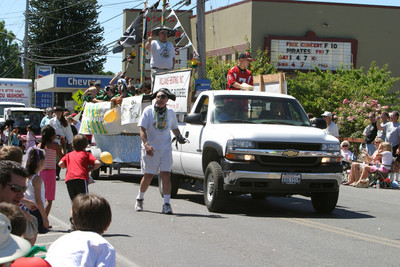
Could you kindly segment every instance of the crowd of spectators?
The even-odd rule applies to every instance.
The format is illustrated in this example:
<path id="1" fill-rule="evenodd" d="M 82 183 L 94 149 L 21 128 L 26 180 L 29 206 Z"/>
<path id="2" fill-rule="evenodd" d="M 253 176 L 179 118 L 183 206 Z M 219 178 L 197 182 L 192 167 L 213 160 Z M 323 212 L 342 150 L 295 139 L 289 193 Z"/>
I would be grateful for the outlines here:
<path id="1" fill-rule="evenodd" d="M 349 150 L 349 143 L 346 141 L 342 142 L 341 147 L 342 160 L 348 173 L 348 180 L 344 182 L 344 185 L 352 185 L 358 187 L 376 186 L 377 181 L 381 180 L 393 188 L 398 188 L 400 153 L 399 145 L 400 137 L 399 111 L 392 111 L 391 113 L 383 112 L 378 115 L 372 112 L 368 114 L 369 125 L 364 129 L 363 133 L 365 140 L 361 147 L 361 152 L 358 159 L 354 159 Z M 380 178 L 369 179 L 371 173 L 375 173 L 380 174 Z"/>
<path id="2" fill-rule="evenodd" d="M 133 78 L 126 77 L 122 72 L 118 72 L 113 78 L 107 86 L 102 89 L 101 87 L 101 83 L 93 81 L 89 84 L 89 88 L 84 92 L 83 101 L 92 103 L 96 103 L 106 101 L 112 101 L 117 103 L 121 102 L 122 98 L 126 97 L 137 96 L 147 94 L 151 94 L 151 84 L 150 80 L 142 83 L 141 84 L 139 79 L 134 80 Z"/>

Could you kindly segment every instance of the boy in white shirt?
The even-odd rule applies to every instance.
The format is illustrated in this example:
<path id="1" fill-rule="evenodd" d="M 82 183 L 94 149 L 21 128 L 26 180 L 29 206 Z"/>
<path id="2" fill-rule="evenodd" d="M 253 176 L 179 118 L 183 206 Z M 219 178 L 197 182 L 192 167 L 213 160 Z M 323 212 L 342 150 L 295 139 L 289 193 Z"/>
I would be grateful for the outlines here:
<path id="1" fill-rule="evenodd" d="M 79 194 L 74 199 L 72 205 L 72 219 L 76 230 L 57 239 L 50 247 L 47 253 L 46 259 L 53 267 L 62 266 L 64 267 L 75 266 L 107 266 L 111 267 L 115 266 L 115 251 L 113 246 L 101 236 L 107 229 L 110 225 L 112 216 L 110 206 L 107 200 L 95 194 Z"/>

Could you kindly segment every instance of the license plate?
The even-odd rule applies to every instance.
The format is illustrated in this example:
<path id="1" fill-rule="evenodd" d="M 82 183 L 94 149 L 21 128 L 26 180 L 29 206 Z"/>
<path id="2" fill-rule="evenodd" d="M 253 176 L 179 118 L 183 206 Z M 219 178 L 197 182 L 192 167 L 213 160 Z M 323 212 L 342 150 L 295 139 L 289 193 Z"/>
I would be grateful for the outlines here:
<path id="1" fill-rule="evenodd" d="M 287 174 L 282 174 L 281 179 L 282 184 L 300 184 L 301 180 L 301 174 L 289 174 L 285 173 Z"/>

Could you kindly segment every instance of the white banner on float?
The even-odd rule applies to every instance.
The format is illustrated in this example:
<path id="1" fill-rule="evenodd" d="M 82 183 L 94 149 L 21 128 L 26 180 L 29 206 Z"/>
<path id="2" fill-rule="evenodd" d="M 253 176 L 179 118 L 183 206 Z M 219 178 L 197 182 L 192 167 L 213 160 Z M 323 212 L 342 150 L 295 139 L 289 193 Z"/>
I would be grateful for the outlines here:
<path id="1" fill-rule="evenodd" d="M 176 101 L 169 100 L 167 103 L 168 107 L 173 109 L 177 113 L 185 113 L 189 112 L 188 108 L 188 104 L 189 90 L 191 78 L 191 70 L 184 70 L 182 71 L 170 72 L 156 75 L 153 89 L 153 93 L 162 88 L 166 88 L 170 90 L 176 97 Z"/>
<path id="2" fill-rule="evenodd" d="M 143 96 L 135 96 L 131 97 L 123 98 L 121 106 L 121 125 L 124 125 L 134 123 L 138 124 L 142 111 L 142 100 Z"/>

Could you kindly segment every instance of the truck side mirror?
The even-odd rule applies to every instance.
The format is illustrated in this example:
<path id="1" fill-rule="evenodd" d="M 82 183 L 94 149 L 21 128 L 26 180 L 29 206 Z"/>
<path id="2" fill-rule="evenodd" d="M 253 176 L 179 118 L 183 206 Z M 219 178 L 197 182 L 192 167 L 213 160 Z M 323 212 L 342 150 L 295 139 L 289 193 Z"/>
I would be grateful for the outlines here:
<path id="1" fill-rule="evenodd" d="M 326 129 L 327 127 L 325 120 L 322 118 L 315 118 L 311 120 L 311 122 L 312 126 L 313 126 L 320 129 Z"/>
<path id="2" fill-rule="evenodd" d="M 195 113 L 191 114 L 188 114 L 185 119 L 186 123 L 195 124 L 203 125 L 205 124 L 203 118 L 202 114 L 200 113 Z"/>

